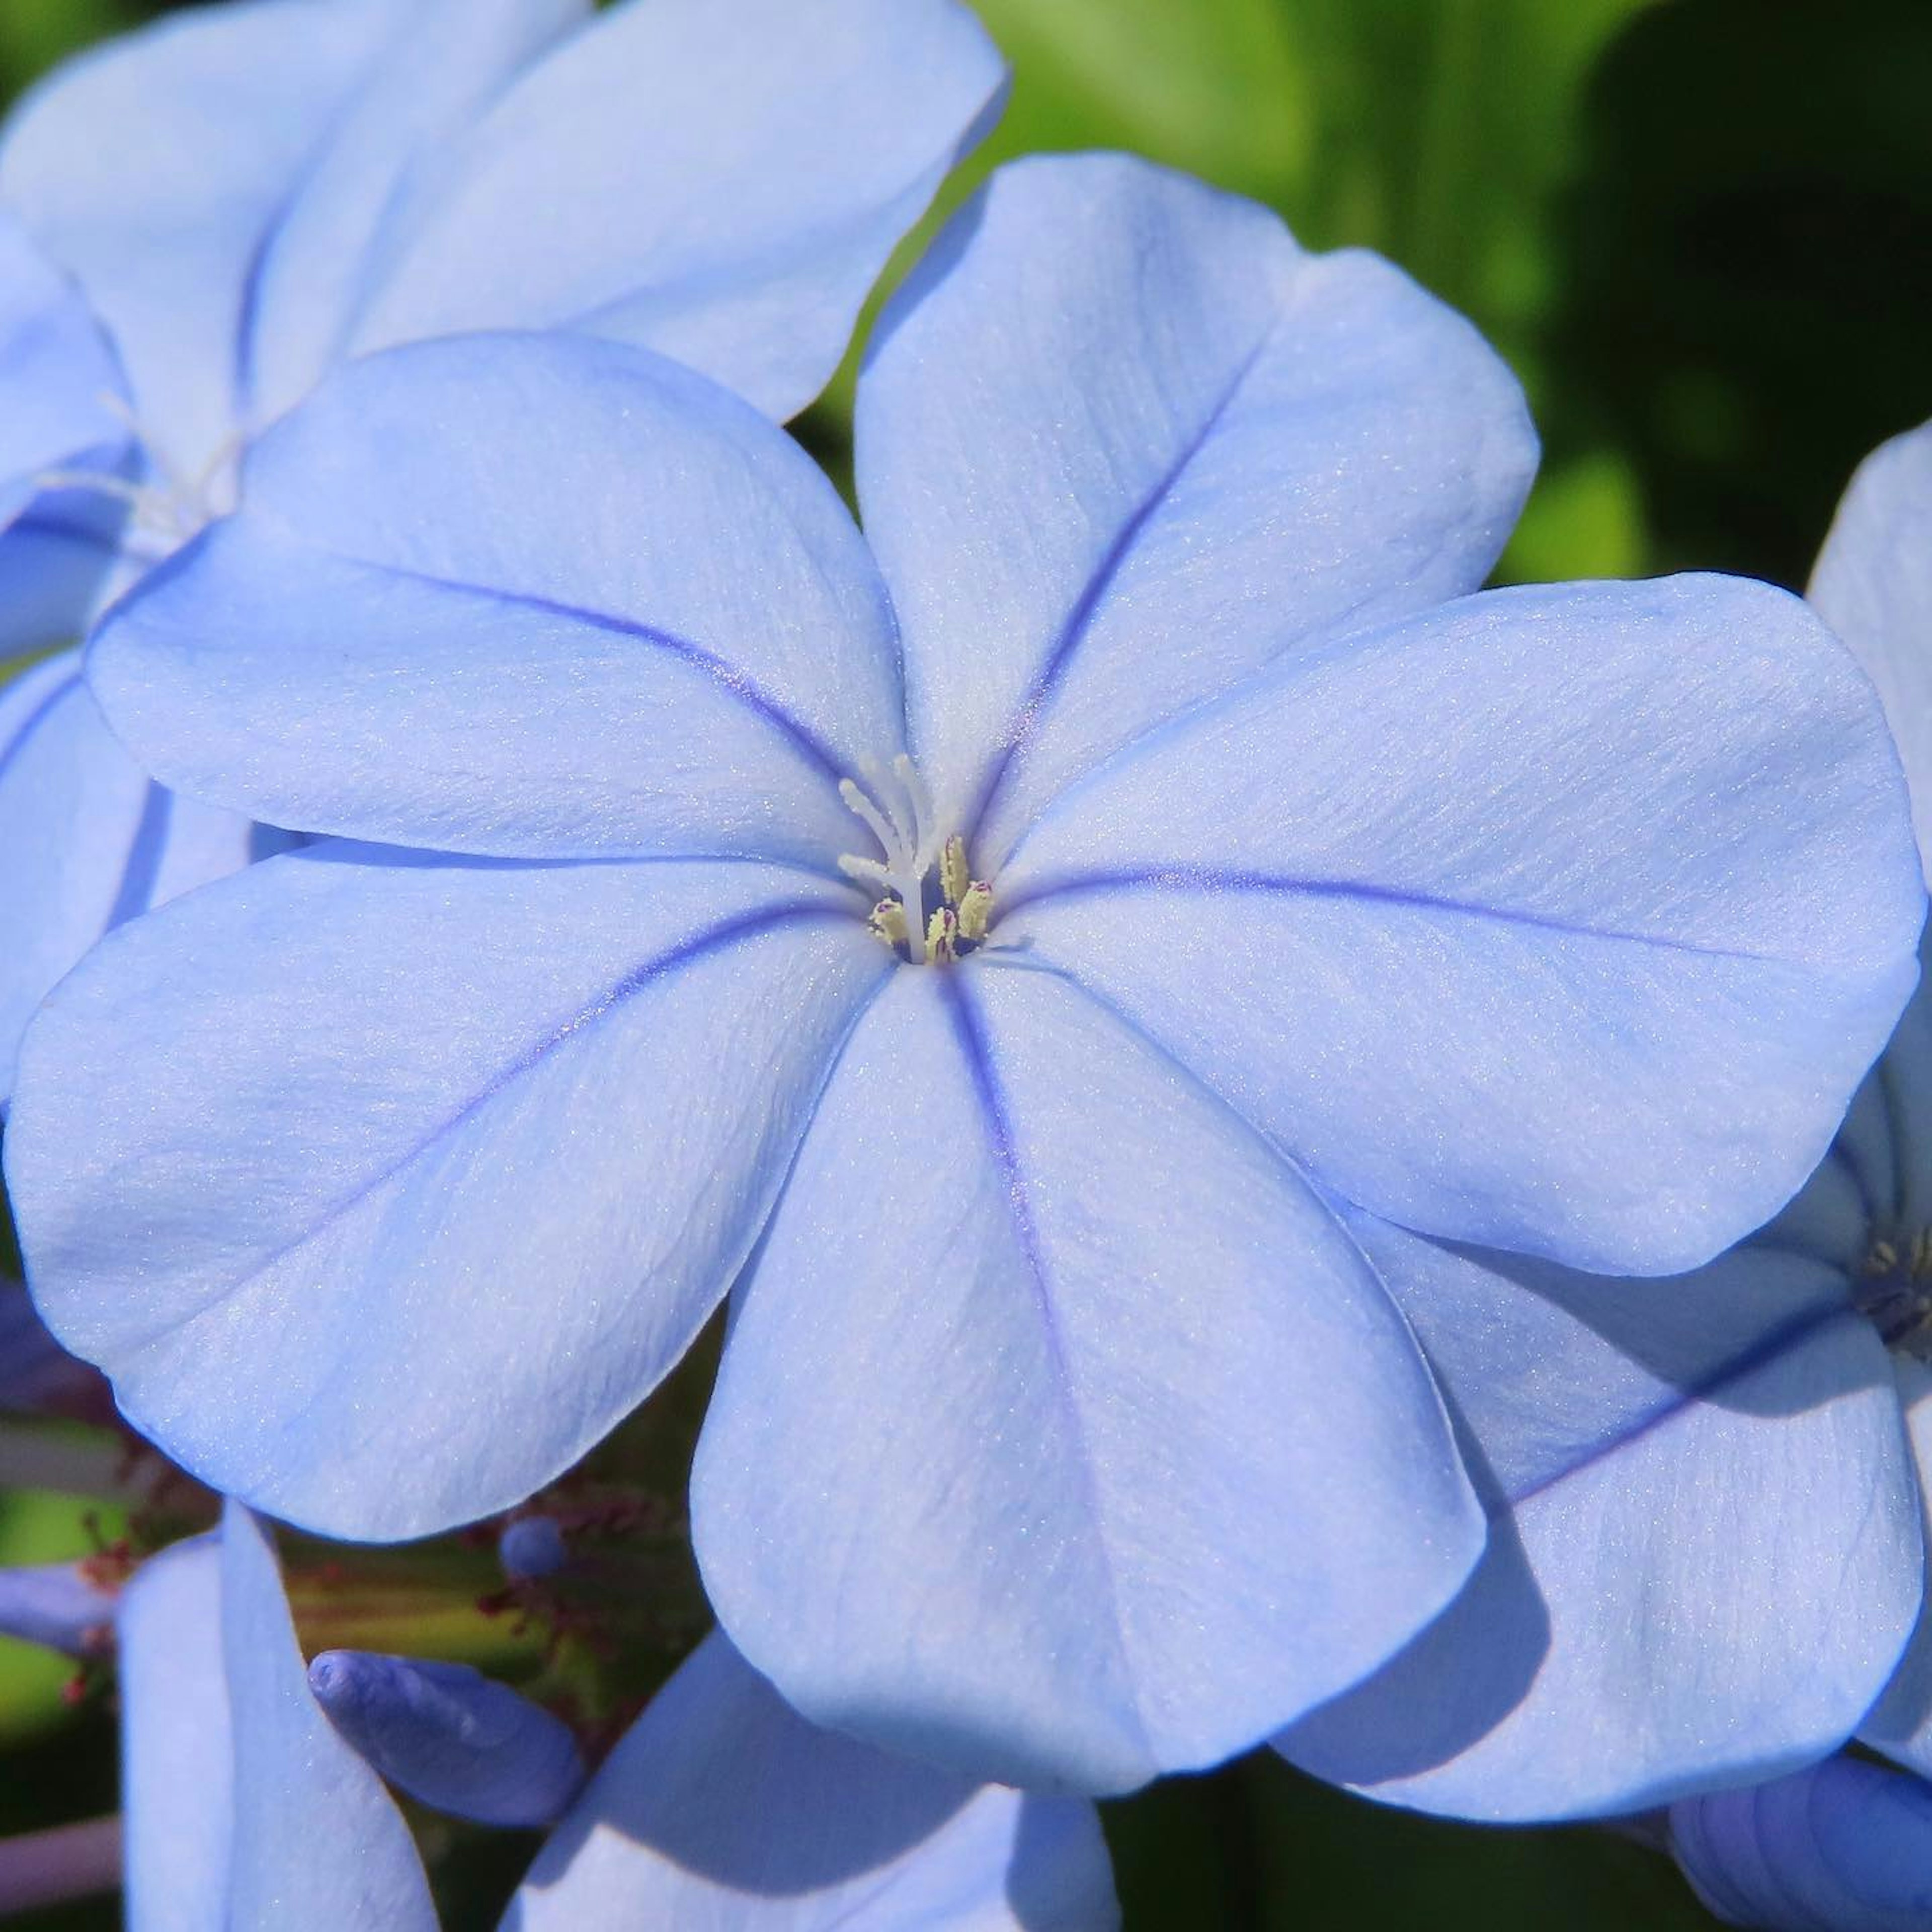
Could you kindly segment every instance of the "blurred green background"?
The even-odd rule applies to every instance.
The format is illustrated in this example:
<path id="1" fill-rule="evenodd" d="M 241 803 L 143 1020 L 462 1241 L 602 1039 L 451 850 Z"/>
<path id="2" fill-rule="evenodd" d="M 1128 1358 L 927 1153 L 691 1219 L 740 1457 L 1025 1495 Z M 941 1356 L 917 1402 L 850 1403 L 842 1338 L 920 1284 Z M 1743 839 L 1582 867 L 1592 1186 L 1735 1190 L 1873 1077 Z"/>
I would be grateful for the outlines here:
<path id="1" fill-rule="evenodd" d="M 1477 321 L 1526 383 L 1546 442 L 1543 476 L 1501 574 L 1514 578 L 1637 573 L 1691 566 L 1745 571 L 1801 586 L 1840 488 L 1862 454 L 1932 411 L 1932 4 L 1920 0 L 977 0 L 1016 70 L 1006 121 L 949 196 L 949 206 L 998 159 L 1037 148 L 1130 148 L 1272 203 L 1310 244 L 1379 248 Z M 1709 1926 L 1671 1868 L 1634 1844 L 1593 1830 L 1509 1833 L 1436 1824 L 1340 1797 L 1264 1756 L 1108 1808 L 1129 1930 L 1480 1926 L 1488 1932 Z M 98 1698 L 77 1718 L 59 1702 L 60 1665 L 0 1645 L 0 1831 L 17 1831 L 111 1808 L 112 1722 Z M 165 10 L 134 0 L 0 0 L 0 95 L 9 98 L 69 49 Z M 75 1505 L 17 1493 L 0 1500 L 0 1563 L 78 1553 L 86 1546 Z M 836 472 L 848 454 L 850 367 L 799 432 Z M 74 1930 L 116 1922 L 105 1904 L 17 1922 Z"/>

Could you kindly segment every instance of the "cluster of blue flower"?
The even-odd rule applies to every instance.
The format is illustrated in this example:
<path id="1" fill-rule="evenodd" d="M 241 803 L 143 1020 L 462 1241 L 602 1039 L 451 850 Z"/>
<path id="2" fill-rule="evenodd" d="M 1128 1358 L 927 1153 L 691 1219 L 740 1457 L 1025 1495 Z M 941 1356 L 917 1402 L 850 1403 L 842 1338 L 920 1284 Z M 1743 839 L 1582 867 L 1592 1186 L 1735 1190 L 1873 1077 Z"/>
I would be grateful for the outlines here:
<path id="1" fill-rule="evenodd" d="M 782 424 L 830 379 L 872 283 L 1002 97 L 999 56 L 952 0 L 225 0 L 86 56 L 44 82 L 0 132 L 0 618 L 14 651 L 83 636 L 0 693 L 0 1046 L 7 1178 L 38 1314 L 168 1457 L 228 1498 L 219 1531 L 153 1555 L 112 1596 L 70 1574 L 0 1579 L 0 1623 L 58 1642 L 118 1630 L 134 1921 L 160 1928 L 433 1926 L 423 1867 L 383 1781 L 465 1817 L 555 1826 L 506 1924 L 1102 1928 L 1118 1916 L 1092 1799 L 1268 1743 L 1319 1775 L 1414 1808 L 1491 1821 L 1648 1814 L 1708 1903 L 1735 1924 L 1897 1930 L 1931 1922 L 1932 1634 L 1920 1634 L 1932 1400 L 1932 1012 L 1912 1007 L 1932 812 L 1932 434 L 1888 446 L 1856 482 L 1806 600 L 1718 576 L 1484 591 L 1537 455 L 1517 385 L 1470 327 L 1376 256 L 1305 253 L 1269 212 L 1120 155 L 1041 158 L 1003 169 L 942 232 L 872 331 L 855 407 L 858 524 Z M 516 1508 L 574 1466 L 664 1379 L 728 1297 L 725 1347 L 691 1478 L 692 1543 L 717 1624 L 593 1775 L 557 1718 L 464 1666 L 299 1649 L 262 1511 L 331 1538 L 414 1538 Z"/>

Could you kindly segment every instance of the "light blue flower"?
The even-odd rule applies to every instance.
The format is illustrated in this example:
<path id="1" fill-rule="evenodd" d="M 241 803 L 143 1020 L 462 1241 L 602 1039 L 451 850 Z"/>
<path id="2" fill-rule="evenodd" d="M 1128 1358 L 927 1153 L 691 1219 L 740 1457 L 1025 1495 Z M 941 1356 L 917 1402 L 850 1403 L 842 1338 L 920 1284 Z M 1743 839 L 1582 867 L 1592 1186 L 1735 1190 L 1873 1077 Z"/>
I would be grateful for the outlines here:
<path id="1" fill-rule="evenodd" d="M 1362 1230 L 1381 1220 L 1611 1269 L 1690 1266 L 1774 1210 L 1815 1162 L 1912 985 L 1923 898 L 1902 784 L 1870 686 L 1800 602 L 1721 578 L 1472 592 L 1489 572 L 1526 487 L 1534 447 L 1516 386 L 1468 326 L 1372 256 L 1306 256 L 1264 212 L 1124 159 L 1026 164 L 997 176 L 887 312 L 861 385 L 856 460 L 870 550 L 823 478 L 767 422 L 700 377 L 626 347 L 526 335 L 419 346 L 353 364 L 254 450 L 242 510 L 149 580 L 97 640 L 92 670 L 116 725 L 169 781 L 326 839 L 126 928 L 64 986 L 30 1033 L 6 1154 L 37 1297 L 62 1340 L 110 1372 L 128 1415 L 204 1479 L 331 1532 L 403 1537 L 514 1504 L 577 1458 L 644 1396 L 739 1284 L 692 1492 L 698 1557 L 732 1640 L 812 1720 L 984 1776 L 1107 1790 L 1228 1756 L 1354 1684 L 1425 1626 L 1465 1581 L 1486 1534 L 1436 1388 Z"/>
<path id="2" fill-rule="evenodd" d="M 1640 1809 L 1720 1784 L 1778 1777 L 1832 1751 L 1850 1734 L 1932 1776 L 1932 1618 L 1924 1621 L 1924 1524 L 1932 1482 L 1932 992 L 1922 984 L 1814 1178 L 1771 1226 L 1695 1275 L 1650 1283 L 1608 1280 L 1365 1228 L 1363 1238 L 1411 1319 L 1456 1414 L 1495 1525 L 1486 1558 L 1458 1604 L 1384 1673 L 1280 1741 L 1291 1757 L 1328 1777 L 1427 1810 L 1511 1820 Z M 1924 838 L 1932 785 L 1932 424 L 1877 452 L 1855 479 L 1818 564 L 1810 596 L 1874 676 L 1901 748 Z"/>
<path id="3" fill-rule="evenodd" d="M 1725 1923 L 1772 1932 L 1919 1932 L 1932 1921 L 1932 1784 L 1850 1756 L 1836 1757 L 1771 1783 L 1681 1801 L 1669 1811 L 1669 1841 L 1677 1860 L 1707 1906 Z"/>
<path id="4" fill-rule="evenodd" d="M 0 655 L 74 637 L 100 607 L 233 500 L 244 446 L 344 359 L 397 343 L 478 328 L 565 328 L 650 346 L 698 367 L 778 416 L 802 407 L 832 372 L 873 277 L 1000 93 L 998 56 L 956 0 L 638 0 L 594 14 L 589 0 L 238 0 L 187 10 L 70 62 L 27 96 L 0 136 Z M 0 700 L 0 896 L 8 905 L 10 942 L 0 955 L 0 1104 L 20 1029 L 44 991 L 112 924 L 260 856 L 255 827 L 154 788 L 106 729 L 69 654 Z"/>
<path id="5" fill-rule="evenodd" d="M 1107 1852 L 1094 1807 L 1084 1801 L 971 1786 L 947 1774 L 896 1760 L 804 1723 L 716 1633 L 694 1652 L 632 1726 L 546 1843 L 504 1918 L 502 1932 L 614 1932 L 641 1924 L 714 1927 L 730 1932 L 898 1932 L 910 1927 L 993 1932 L 1108 1932 L 1120 1923 Z"/>
<path id="6" fill-rule="evenodd" d="M 230 1504 L 218 1533 L 174 1546 L 143 1565 L 125 1589 L 118 1622 L 128 1920 L 132 1932 L 210 1932 L 216 1928 L 345 1928 L 345 1932 L 433 1932 L 437 1922 L 409 1828 L 374 1772 L 333 1730 L 311 1695 L 267 1532 L 249 1511 Z"/>
<path id="7" fill-rule="evenodd" d="M 134 1932 L 202 1932 L 274 1927 L 277 1932 L 429 1932 L 436 1922 L 409 1828 L 374 1772 L 330 1723 L 343 1723 L 402 1784 L 440 1808 L 494 1821 L 535 1796 L 558 1796 L 555 1719 L 454 1667 L 331 1654 L 305 1672 L 265 1526 L 231 1504 L 218 1533 L 174 1546 L 142 1566 L 126 1591 L 119 1618 L 128 1920 Z M 585 1932 L 701 1924 L 727 1932 L 957 1924 L 1030 1932 L 1102 1932 L 1118 1922 L 1106 1852 L 1091 1805 L 970 1785 L 812 1730 L 714 1636 L 686 1662 L 622 1739 L 546 1846 L 504 1921 L 506 1932 L 556 1924 Z M 451 1708 L 422 1693 L 432 1684 L 455 1696 L 467 1714 L 452 1725 Z M 328 1690 L 328 1716 L 310 1690 L 318 1681 Z"/>

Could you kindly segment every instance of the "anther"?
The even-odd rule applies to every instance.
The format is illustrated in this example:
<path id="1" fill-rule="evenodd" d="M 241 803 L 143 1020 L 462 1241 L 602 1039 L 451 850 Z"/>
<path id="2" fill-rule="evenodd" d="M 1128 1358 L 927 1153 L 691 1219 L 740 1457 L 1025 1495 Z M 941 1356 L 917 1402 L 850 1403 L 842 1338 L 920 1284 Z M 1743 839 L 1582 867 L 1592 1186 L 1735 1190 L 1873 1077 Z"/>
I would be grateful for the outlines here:
<path id="1" fill-rule="evenodd" d="M 957 914 L 958 935 L 963 939 L 976 944 L 985 938 L 993 905 L 993 894 L 990 885 L 983 881 L 974 881 L 966 889 L 958 900 Z"/>
<path id="2" fill-rule="evenodd" d="M 960 926 L 958 914 L 950 906 L 935 910 L 928 924 L 926 935 L 926 950 L 928 960 L 934 964 L 950 964 L 956 960 Z"/>
<path id="3" fill-rule="evenodd" d="M 886 898 L 875 904 L 868 922 L 868 930 L 884 944 L 896 948 L 906 944 L 909 930 L 904 906 L 896 898 Z"/>

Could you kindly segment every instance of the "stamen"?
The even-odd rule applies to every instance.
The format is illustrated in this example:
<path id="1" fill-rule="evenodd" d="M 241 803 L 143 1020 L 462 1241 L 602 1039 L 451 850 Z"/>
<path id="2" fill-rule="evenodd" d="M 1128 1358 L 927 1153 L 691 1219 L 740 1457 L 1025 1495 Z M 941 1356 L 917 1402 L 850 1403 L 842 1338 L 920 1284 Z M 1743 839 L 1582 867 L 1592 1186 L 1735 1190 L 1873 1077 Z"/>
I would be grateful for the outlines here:
<path id="1" fill-rule="evenodd" d="M 884 943 L 896 948 L 906 944 L 908 938 L 908 926 L 904 906 L 896 898 L 886 898 L 880 900 L 874 908 L 868 922 L 870 932 Z"/>
<path id="2" fill-rule="evenodd" d="M 985 939 L 993 904 L 993 894 L 990 885 L 982 881 L 974 881 L 960 896 L 958 903 L 958 929 L 960 938 L 976 944 Z"/>
<path id="3" fill-rule="evenodd" d="M 951 907 L 941 907 L 933 912 L 926 934 L 926 952 L 932 963 L 938 965 L 950 964 L 956 962 L 959 922 L 958 914 Z"/>

